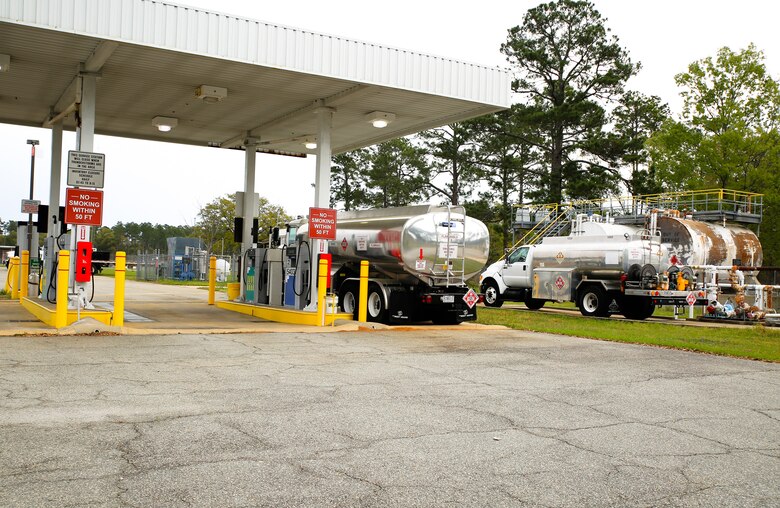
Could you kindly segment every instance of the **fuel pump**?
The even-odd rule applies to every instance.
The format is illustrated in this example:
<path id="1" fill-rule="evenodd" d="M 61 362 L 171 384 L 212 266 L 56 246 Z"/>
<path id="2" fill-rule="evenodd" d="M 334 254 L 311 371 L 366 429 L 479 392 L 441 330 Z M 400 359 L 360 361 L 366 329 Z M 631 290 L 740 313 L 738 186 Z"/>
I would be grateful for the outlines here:
<path id="1" fill-rule="evenodd" d="M 295 307 L 296 303 L 295 287 L 296 275 L 296 254 L 297 250 L 294 245 L 289 245 L 285 247 L 285 257 L 284 264 L 285 270 L 284 293 L 284 307 Z"/>
<path id="2" fill-rule="evenodd" d="M 254 277 L 255 281 L 254 286 L 254 299 L 249 301 L 256 304 L 268 304 L 268 255 L 269 249 L 261 247 L 255 248 L 254 261 Z"/>
<path id="3" fill-rule="evenodd" d="M 51 236 L 46 238 L 44 245 L 44 253 L 43 276 L 41 298 L 45 298 L 50 303 L 56 303 L 57 270 L 59 259 L 59 251 L 65 248 L 70 244 L 70 235 L 66 232 L 63 233 L 57 237 Z"/>
<path id="4" fill-rule="evenodd" d="M 297 245 L 295 260 L 295 280 L 294 284 L 295 308 L 301 310 L 307 306 L 310 300 L 311 254 L 309 243 L 304 240 Z"/>

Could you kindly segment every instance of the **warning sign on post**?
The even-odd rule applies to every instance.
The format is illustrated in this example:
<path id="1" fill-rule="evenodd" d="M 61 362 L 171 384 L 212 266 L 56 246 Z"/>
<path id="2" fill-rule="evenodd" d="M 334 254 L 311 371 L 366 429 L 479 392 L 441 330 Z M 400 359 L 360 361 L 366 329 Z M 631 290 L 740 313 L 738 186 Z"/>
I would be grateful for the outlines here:
<path id="1" fill-rule="evenodd" d="M 79 187 L 83 187 L 104 188 L 105 155 L 99 153 L 72 151 L 68 151 L 68 172 L 67 185 Z"/>
<path id="2" fill-rule="evenodd" d="M 336 240 L 336 210 L 323 208 L 312 208 L 309 209 L 309 236 L 313 239 L 321 239 Z"/>
<path id="3" fill-rule="evenodd" d="M 86 189 L 80 189 L 66 188 L 65 222 L 69 224 L 96 226 L 102 226 L 102 215 L 103 191 Z"/>

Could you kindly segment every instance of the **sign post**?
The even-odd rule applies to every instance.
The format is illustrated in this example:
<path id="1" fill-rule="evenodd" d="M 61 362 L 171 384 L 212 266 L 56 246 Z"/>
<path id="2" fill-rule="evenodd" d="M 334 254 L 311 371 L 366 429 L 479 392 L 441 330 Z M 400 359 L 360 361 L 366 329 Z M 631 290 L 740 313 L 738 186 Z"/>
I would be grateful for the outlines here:
<path id="1" fill-rule="evenodd" d="M 689 318 L 692 319 L 694 318 L 694 306 L 697 300 L 696 296 L 693 292 L 689 292 L 686 298 L 686 300 L 689 305 Z"/>
<path id="2" fill-rule="evenodd" d="M 309 212 L 309 220 L 308 224 L 309 232 L 309 236 L 315 243 L 312 250 L 313 258 L 310 266 L 312 267 L 311 280 L 311 294 L 316 296 L 319 283 L 319 268 L 318 258 L 319 254 L 327 253 L 327 247 L 328 241 L 336 239 L 336 210 L 327 208 L 322 208 L 310 207 Z M 317 306 L 318 302 L 313 298 L 306 310 L 312 310 Z"/>
<path id="3" fill-rule="evenodd" d="M 30 177 L 29 200 L 33 202 L 34 182 L 34 178 L 36 147 L 40 142 L 37 140 L 28 139 L 26 143 L 31 145 L 31 164 Z M 37 206 L 35 212 L 28 211 L 27 242 L 28 250 L 30 257 L 38 258 L 38 245 L 34 251 L 32 248 L 32 223 L 33 225 L 32 217 L 33 213 L 37 213 Z M 26 285 L 28 281 L 23 279 L 22 283 Z"/>

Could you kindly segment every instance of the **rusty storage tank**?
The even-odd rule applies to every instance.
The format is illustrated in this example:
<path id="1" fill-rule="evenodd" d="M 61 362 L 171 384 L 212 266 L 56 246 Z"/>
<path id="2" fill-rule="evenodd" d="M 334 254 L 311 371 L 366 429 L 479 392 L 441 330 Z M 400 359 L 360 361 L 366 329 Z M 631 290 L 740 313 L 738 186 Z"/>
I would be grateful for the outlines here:
<path id="1" fill-rule="evenodd" d="M 758 238 L 753 231 L 735 224 L 722 225 L 685 218 L 661 216 L 656 223 L 661 234 L 661 241 L 668 253 L 668 259 L 664 259 L 668 264 L 730 266 L 736 265 L 749 266 L 761 266 L 763 259 L 762 247 Z"/>

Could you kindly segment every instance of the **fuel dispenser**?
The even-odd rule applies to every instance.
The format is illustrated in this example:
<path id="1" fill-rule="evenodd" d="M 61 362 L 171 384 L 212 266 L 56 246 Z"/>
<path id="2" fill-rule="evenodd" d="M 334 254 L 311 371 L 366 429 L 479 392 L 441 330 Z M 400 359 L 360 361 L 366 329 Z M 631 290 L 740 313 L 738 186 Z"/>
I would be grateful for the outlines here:
<path id="1" fill-rule="evenodd" d="M 268 247 L 255 247 L 245 252 L 243 277 L 245 301 L 247 303 L 302 309 L 309 303 L 310 255 L 309 247 L 307 241 L 295 246 L 296 226 L 287 224 L 285 230 L 281 230 L 277 227 L 270 229 Z"/>
<path id="2" fill-rule="evenodd" d="M 297 251 L 296 247 L 292 245 L 288 245 L 285 249 L 285 259 L 284 263 L 285 271 L 284 294 L 284 306 L 294 308 L 296 305 L 295 284 L 296 280 L 296 267 Z"/>
<path id="3" fill-rule="evenodd" d="M 294 305 L 296 309 L 301 310 L 307 306 L 310 300 L 311 278 L 311 254 L 308 242 L 302 241 L 297 246 L 294 269 L 295 271 L 293 286 L 294 300 Z"/>
<path id="4" fill-rule="evenodd" d="M 45 298 L 50 303 L 56 303 L 56 289 L 57 279 L 56 275 L 59 259 L 59 251 L 66 248 L 70 243 L 70 233 L 64 233 L 57 237 L 50 236 L 45 239 L 44 246 L 44 256 L 43 271 L 41 281 L 41 298 Z"/>

